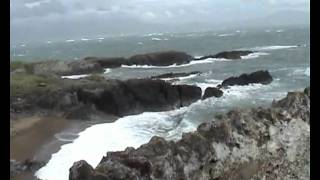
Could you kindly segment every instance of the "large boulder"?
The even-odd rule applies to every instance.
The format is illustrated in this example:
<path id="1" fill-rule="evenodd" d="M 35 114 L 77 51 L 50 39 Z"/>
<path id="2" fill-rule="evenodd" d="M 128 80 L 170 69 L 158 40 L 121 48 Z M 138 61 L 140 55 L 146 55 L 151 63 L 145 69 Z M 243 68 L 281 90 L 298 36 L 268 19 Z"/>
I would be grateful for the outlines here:
<path id="1" fill-rule="evenodd" d="M 202 98 L 203 100 L 209 98 L 209 97 L 213 97 L 213 96 L 218 98 L 222 96 L 223 95 L 223 91 L 220 90 L 220 89 L 213 87 L 208 87 L 207 89 L 206 87 L 204 94 Z"/>
<path id="2" fill-rule="evenodd" d="M 236 85 L 247 85 L 253 83 L 268 84 L 270 84 L 273 80 L 273 79 L 269 72 L 267 71 L 260 70 L 249 74 L 244 73 L 237 77 L 232 77 L 228 78 L 222 82 L 222 84 L 218 86 L 220 87 L 224 87 Z"/>
<path id="3" fill-rule="evenodd" d="M 197 59 L 194 60 L 203 60 L 209 58 L 216 58 L 233 59 L 242 59 L 242 56 L 245 56 L 255 52 L 251 51 L 224 51 L 219 53 L 218 53 L 214 55 L 209 55 L 201 57 Z"/>
<path id="4" fill-rule="evenodd" d="M 293 92 L 285 98 L 280 101 L 272 103 L 275 104 L 269 108 L 238 109 L 216 116 L 214 120 L 203 123 L 199 126 L 195 132 L 187 133 L 183 134 L 181 140 L 175 141 L 169 141 L 159 137 L 152 137 L 150 141 L 136 149 L 129 147 L 125 151 L 109 152 L 102 159 L 98 165 L 94 170 L 90 167 L 83 168 L 76 163 L 71 168 L 70 180 L 81 180 L 73 174 L 85 174 L 85 179 L 94 179 L 96 173 L 104 176 L 105 179 L 115 179 L 119 180 L 132 179 L 149 179 L 160 180 L 183 179 L 187 180 L 202 179 L 228 179 L 232 180 L 241 179 L 310 179 L 310 126 L 309 122 L 310 106 L 310 97 L 303 92 Z M 293 106 L 287 106 L 287 104 L 296 104 Z"/>

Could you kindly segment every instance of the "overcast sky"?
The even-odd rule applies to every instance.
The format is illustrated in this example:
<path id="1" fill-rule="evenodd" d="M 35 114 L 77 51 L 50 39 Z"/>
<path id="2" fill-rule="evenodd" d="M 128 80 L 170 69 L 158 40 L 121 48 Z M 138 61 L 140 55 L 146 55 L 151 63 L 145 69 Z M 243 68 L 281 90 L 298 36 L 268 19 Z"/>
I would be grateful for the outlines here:
<path id="1" fill-rule="evenodd" d="M 73 36 L 89 36 L 102 34 L 137 33 L 145 31 L 164 31 L 166 27 L 171 30 L 179 26 L 184 28 L 194 24 L 199 24 L 199 29 L 202 24 L 217 24 L 235 22 L 263 17 L 279 12 L 297 11 L 301 11 L 309 13 L 310 0 L 10 0 L 11 36 L 11 41 L 17 41 L 26 40 L 58 38 L 60 37 L 65 38 Z"/>

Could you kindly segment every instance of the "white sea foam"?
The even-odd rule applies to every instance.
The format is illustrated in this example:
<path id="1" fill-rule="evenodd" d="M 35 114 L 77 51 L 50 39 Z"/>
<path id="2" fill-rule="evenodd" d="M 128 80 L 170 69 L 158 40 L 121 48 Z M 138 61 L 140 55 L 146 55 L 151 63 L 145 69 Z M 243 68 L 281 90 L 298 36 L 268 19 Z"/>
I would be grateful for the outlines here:
<path id="1" fill-rule="evenodd" d="M 99 40 L 104 40 L 105 38 L 104 37 L 100 37 L 100 38 L 97 39 Z"/>
<path id="2" fill-rule="evenodd" d="M 64 78 L 69 79 L 78 79 L 83 78 L 89 76 L 88 74 L 85 74 L 81 75 L 75 75 L 65 76 L 61 76 L 61 78 L 66 79 Z"/>
<path id="3" fill-rule="evenodd" d="M 143 42 L 138 42 L 139 45 L 143 45 Z"/>
<path id="4" fill-rule="evenodd" d="M 111 71 L 111 69 L 109 68 L 105 68 L 104 70 L 104 74 L 110 73 Z"/>
<path id="5" fill-rule="evenodd" d="M 53 42 L 49 41 L 46 41 L 47 44 L 51 44 Z"/>
<path id="6" fill-rule="evenodd" d="M 252 53 L 245 56 L 241 56 L 242 59 L 251 59 L 261 57 L 259 56 L 269 55 L 269 53 L 261 52 L 254 52 L 256 53 Z"/>
<path id="7" fill-rule="evenodd" d="M 174 140 L 181 137 L 182 131 L 181 129 L 189 131 L 195 130 L 196 127 L 192 124 L 183 120 L 183 114 L 188 108 L 180 108 L 182 109 L 165 112 L 147 112 L 137 115 L 127 116 L 119 119 L 113 123 L 109 123 L 94 125 L 79 133 L 79 137 L 71 143 L 63 145 L 59 151 L 53 155 L 46 165 L 36 172 L 36 176 L 41 179 L 52 180 L 68 180 L 69 169 L 75 161 L 85 160 L 94 167 L 96 166 L 107 151 L 118 151 L 123 150 L 128 146 L 136 148 L 150 140 L 152 136 L 156 135 Z"/>
<path id="8" fill-rule="evenodd" d="M 304 73 L 305 75 L 310 77 L 310 67 L 308 67 L 305 71 Z"/>
<path id="9" fill-rule="evenodd" d="M 281 29 L 280 29 L 276 31 L 276 32 L 280 33 L 285 31 Z"/>
<path id="10" fill-rule="evenodd" d="M 167 78 L 161 78 L 161 80 L 168 81 L 174 80 L 177 79 L 180 81 L 191 79 L 199 75 L 197 74 L 192 74 L 190 75 L 181 77 Z"/>

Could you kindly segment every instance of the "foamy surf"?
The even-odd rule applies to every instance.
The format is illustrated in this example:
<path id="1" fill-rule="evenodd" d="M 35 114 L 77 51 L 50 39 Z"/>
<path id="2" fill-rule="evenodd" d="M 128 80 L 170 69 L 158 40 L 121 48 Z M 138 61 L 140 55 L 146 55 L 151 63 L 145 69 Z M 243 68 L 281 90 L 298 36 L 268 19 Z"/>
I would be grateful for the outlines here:
<path id="1" fill-rule="evenodd" d="M 241 56 L 241 59 L 252 59 L 257 58 L 261 56 L 269 55 L 269 53 L 261 52 L 254 52 L 256 53 L 252 53 L 245 56 Z"/>
<path id="2" fill-rule="evenodd" d="M 52 180 L 68 180 L 69 169 L 75 161 L 85 160 L 94 167 L 96 166 L 107 151 L 118 151 L 123 150 L 127 147 L 132 147 L 136 148 L 150 140 L 152 136 L 156 135 L 170 139 L 180 138 L 182 134 L 181 128 L 188 131 L 195 130 L 195 126 L 187 122 L 183 122 L 183 114 L 186 110 L 186 108 L 181 108 L 181 109 L 165 112 L 147 112 L 137 115 L 127 116 L 119 119 L 113 123 L 98 124 L 90 127 L 80 133 L 78 138 L 73 141 L 73 143 L 63 145 L 59 151 L 53 155 L 46 165 L 36 172 L 36 176 L 41 179 Z"/>

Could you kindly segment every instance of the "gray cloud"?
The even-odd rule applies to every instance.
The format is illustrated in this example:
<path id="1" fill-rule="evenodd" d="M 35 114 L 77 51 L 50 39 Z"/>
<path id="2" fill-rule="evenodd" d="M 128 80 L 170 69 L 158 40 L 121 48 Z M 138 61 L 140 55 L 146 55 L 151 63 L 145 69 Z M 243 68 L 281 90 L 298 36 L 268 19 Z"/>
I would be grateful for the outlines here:
<path id="1" fill-rule="evenodd" d="M 152 28 L 147 26 L 156 26 L 155 30 L 159 29 L 158 26 L 173 26 L 191 24 L 193 23 L 216 24 L 227 22 L 237 22 L 243 20 L 257 18 L 267 16 L 278 11 L 287 10 L 296 10 L 309 11 L 309 1 L 301 0 L 210 0 L 114 0 L 10 0 L 10 10 L 12 39 L 22 38 L 26 28 L 28 31 L 30 40 L 35 32 L 38 38 L 40 33 L 49 36 L 62 36 L 68 34 L 112 33 L 116 32 L 135 31 L 147 31 Z M 48 29 L 49 26 L 54 29 Z"/>

